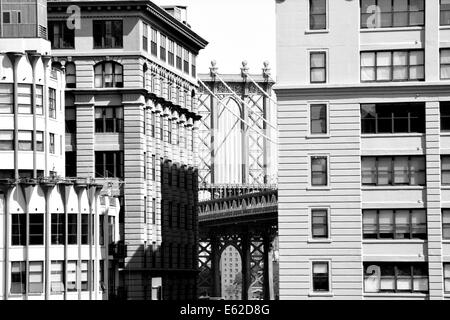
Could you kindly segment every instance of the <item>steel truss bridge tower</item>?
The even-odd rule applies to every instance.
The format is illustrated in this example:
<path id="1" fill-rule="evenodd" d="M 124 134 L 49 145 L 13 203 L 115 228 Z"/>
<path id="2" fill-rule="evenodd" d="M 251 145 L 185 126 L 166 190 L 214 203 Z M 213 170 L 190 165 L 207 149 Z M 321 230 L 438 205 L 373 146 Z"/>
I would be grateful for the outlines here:
<path id="1" fill-rule="evenodd" d="M 276 102 L 271 95 L 274 82 L 271 78 L 268 63 L 264 63 L 261 75 L 249 74 L 247 64 L 243 62 L 240 74 L 221 75 L 213 60 L 209 74 L 199 75 L 198 112 L 202 117 L 198 127 L 199 145 L 199 266 L 198 293 L 205 296 L 216 297 L 222 296 L 224 282 L 221 278 L 227 265 L 221 263 L 222 254 L 227 247 L 233 246 L 240 255 L 241 267 L 241 299 L 252 299 L 252 292 L 259 291 L 262 299 L 273 299 L 273 242 L 277 233 L 277 198 L 276 175 L 276 126 L 270 121 L 275 112 Z"/>

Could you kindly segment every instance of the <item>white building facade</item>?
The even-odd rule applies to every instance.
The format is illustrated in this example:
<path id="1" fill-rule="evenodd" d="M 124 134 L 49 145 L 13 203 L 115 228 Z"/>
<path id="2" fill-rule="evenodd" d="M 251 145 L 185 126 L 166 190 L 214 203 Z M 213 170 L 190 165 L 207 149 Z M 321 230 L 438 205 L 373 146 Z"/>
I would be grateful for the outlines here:
<path id="1" fill-rule="evenodd" d="M 377 0 L 346 1 L 342 0 L 287 0 L 277 2 L 277 84 L 279 140 L 279 234 L 280 256 L 280 299 L 450 299 L 450 181 L 449 177 L 450 161 L 450 94 L 448 90 L 450 51 L 450 2 L 435 0 Z"/>

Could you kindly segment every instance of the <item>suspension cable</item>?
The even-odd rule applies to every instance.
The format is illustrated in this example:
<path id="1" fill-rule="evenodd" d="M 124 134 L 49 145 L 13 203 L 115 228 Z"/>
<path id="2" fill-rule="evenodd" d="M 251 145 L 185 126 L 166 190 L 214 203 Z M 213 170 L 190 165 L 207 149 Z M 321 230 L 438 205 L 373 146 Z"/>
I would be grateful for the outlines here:
<path id="1" fill-rule="evenodd" d="M 250 75 L 249 73 L 245 73 L 246 77 L 248 77 L 259 90 L 269 99 L 276 105 L 277 105 L 277 101 L 270 96 L 265 90 L 262 89 Z"/>
<path id="2" fill-rule="evenodd" d="M 227 83 L 219 76 L 217 72 L 214 72 L 214 73 L 218 79 L 222 82 L 227 89 L 231 91 L 229 92 L 234 96 L 241 102 L 246 106 L 247 106 L 249 111 L 254 114 L 258 117 L 264 122 L 274 129 L 277 130 L 277 128 L 269 122 L 263 117 L 258 114 L 252 110 L 251 111 L 251 107 L 235 93 Z"/>
<path id="3" fill-rule="evenodd" d="M 198 82 L 215 98 L 216 98 L 219 103 L 224 107 L 232 114 L 239 119 L 249 127 L 249 129 L 253 130 L 254 131 L 259 135 L 260 135 L 265 138 L 269 141 L 275 144 L 277 144 L 277 142 L 276 142 L 266 135 L 253 128 L 247 121 L 243 119 L 233 111 L 215 95 L 210 89 L 202 80 L 198 79 Z"/>

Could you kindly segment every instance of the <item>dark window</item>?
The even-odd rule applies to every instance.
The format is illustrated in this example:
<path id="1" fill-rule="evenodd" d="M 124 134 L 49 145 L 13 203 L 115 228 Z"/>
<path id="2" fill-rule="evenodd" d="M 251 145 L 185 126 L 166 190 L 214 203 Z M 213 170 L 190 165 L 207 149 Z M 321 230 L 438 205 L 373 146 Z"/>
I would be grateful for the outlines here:
<path id="1" fill-rule="evenodd" d="M 152 181 L 156 181 L 156 156 L 154 155 L 152 155 Z"/>
<path id="2" fill-rule="evenodd" d="M 168 119 L 168 131 L 167 129 L 168 135 L 168 141 L 166 141 L 170 144 L 172 144 L 173 140 L 172 142 L 172 120 L 170 119 Z"/>
<path id="3" fill-rule="evenodd" d="M 327 7 L 326 1 L 328 0 L 310 0 L 310 30 L 323 30 L 327 28 L 327 10 L 326 5 Z"/>
<path id="4" fill-rule="evenodd" d="M 33 132 L 28 130 L 19 130 L 18 134 L 18 138 L 19 150 L 24 151 L 32 151 L 33 149 Z"/>
<path id="5" fill-rule="evenodd" d="M 313 262 L 312 265 L 312 269 L 313 291 L 316 292 L 328 292 L 330 291 L 329 270 L 329 263 L 327 262 Z"/>
<path id="6" fill-rule="evenodd" d="M 180 70 L 182 70 L 182 52 L 183 48 L 178 43 L 176 46 L 177 49 L 176 54 L 176 68 Z"/>
<path id="7" fill-rule="evenodd" d="M 380 157 L 362 157 L 362 185 L 368 185 L 383 186 L 390 185 L 397 186 L 406 185 L 423 186 L 426 184 L 425 177 L 425 156 L 396 156 L 394 157 L 386 156 Z"/>
<path id="8" fill-rule="evenodd" d="M 32 245 L 43 245 L 44 243 L 44 215 L 39 213 L 33 213 L 29 215 L 29 244 Z"/>
<path id="9" fill-rule="evenodd" d="M 0 130 L 0 150 L 14 150 L 14 131 L 12 130 Z"/>
<path id="10" fill-rule="evenodd" d="M 151 134 L 152 138 L 155 138 L 156 136 L 156 116 L 158 116 L 154 113 L 152 113 L 151 116 Z"/>
<path id="11" fill-rule="evenodd" d="M 196 78 L 196 55 L 192 54 L 191 55 L 191 73 L 192 77 Z"/>
<path id="12" fill-rule="evenodd" d="M 450 156 L 444 155 L 446 156 L 441 156 L 441 181 L 442 185 L 450 185 Z"/>
<path id="13" fill-rule="evenodd" d="M 440 117 L 441 127 L 441 131 L 446 132 L 450 132 L 450 102 L 441 102 L 440 105 Z"/>
<path id="14" fill-rule="evenodd" d="M 440 3 L 440 25 L 442 26 L 446 25 L 450 25 L 450 0 L 441 0 Z"/>
<path id="15" fill-rule="evenodd" d="M 94 47 L 95 49 L 106 48 L 123 48 L 123 22 L 120 20 L 93 20 L 93 29 Z"/>
<path id="16" fill-rule="evenodd" d="M 424 0 L 361 0 L 361 29 L 370 28 L 408 27 L 413 26 L 424 26 Z M 375 6 L 380 11 L 374 11 Z"/>
<path id="17" fill-rule="evenodd" d="M 77 175 L 77 169 L 76 152 L 66 152 L 65 155 L 65 176 L 68 177 L 76 177 Z"/>
<path id="18" fill-rule="evenodd" d="M 187 49 L 183 49 L 183 69 L 184 73 L 189 75 L 189 51 Z"/>
<path id="19" fill-rule="evenodd" d="M 108 177 L 123 178 L 123 152 L 107 151 L 96 151 L 95 155 L 96 177 Z"/>
<path id="20" fill-rule="evenodd" d="M 366 262 L 364 265 L 364 291 L 368 293 L 398 293 L 402 292 L 415 293 L 428 293 L 428 268 L 427 263 L 422 263 L 400 262 L 395 263 L 375 262 Z"/>
<path id="21" fill-rule="evenodd" d="M 66 75 L 66 88 L 76 88 L 76 68 L 75 63 L 71 62 L 67 62 L 65 67 Z"/>
<path id="22" fill-rule="evenodd" d="M 449 240 L 450 238 L 450 209 L 442 209 L 442 235 L 443 239 Z"/>
<path id="23" fill-rule="evenodd" d="M 71 107 L 69 106 L 65 108 L 65 132 L 71 134 L 76 134 L 76 111 L 74 107 Z"/>
<path id="24" fill-rule="evenodd" d="M 94 80 L 96 88 L 117 87 L 123 87 L 123 68 L 121 64 L 114 62 L 102 62 L 97 64 L 96 64 L 94 68 L 95 78 Z"/>
<path id="25" fill-rule="evenodd" d="M 160 139 L 163 141 L 165 141 L 165 137 L 164 132 L 165 132 L 164 127 L 165 118 L 162 114 L 160 117 Z"/>
<path id="26" fill-rule="evenodd" d="M 49 133 L 49 151 L 51 154 L 55 154 L 55 134 L 51 133 Z"/>
<path id="27" fill-rule="evenodd" d="M 123 117 L 123 107 L 95 107 L 95 132 L 100 133 L 123 133 L 123 126 L 124 122 Z"/>
<path id="28" fill-rule="evenodd" d="M 169 39 L 168 44 L 168 62 L 170 66 L 174 66 L 174 49 L 175 45 L 174 41 L 173 41 Z"/>
<path id="29" fill-rule="evenodd" d="M 11 22 L 11 12 L 9 11 L 5 11 L 7 12 L 3 12 L 3 23 L 6 24 L 10 24 Z"/>
<path id="30" fill-rule="evenodd" d="M 44 132 L 40 131 L 37 131 L 36 134 L 36 151 L 44 151 Z"/>
<path id="31" fill-rule="evenodd" d="M 154 197 L 152 200 L 152 224 L 155 225 L 156 223 L 156 200 Z"/>
<path id="32" fill-rule="evenodd" d="M 67 234 L 68 240 L 68 245 L 77 244 L 77 225 L 78 219 L 77 214 L 68 214 L 68 223 L 67 221 L 68 229 L 68 236 Z"/>
<path id="33" fill-rule="evenodd" d="M 324 83 L 327 81 L 326 70 L 326 53 L 324 52 L 310 52 L 310 82 L 313 83 Z"/>
<path id="34" fill-rule="evenodd" d="M 52 49 L 74 49 L 74 29 L 68 29 L 66 20 L 61 21 L 48 21 L 48 29 L 49 33 L 48 38 L 51 42 Z"/>
<path id="35" fill-rule="evenodd" d="M 363 239 L 418 239 L 427 240 L 427 222 L 426 211 L 421 209 L 416 209 L 412 210 L 408 209 L 397 209 L 395 210 L 387 209 L 381 210 L 363 210 Z"/>
<path id="36" fill-rule="evenodd" d="M 54 245 L 64 245 L 65 243 L 65 214 L 63 213 L 52 213 L 51 216 L 51 244 Z"/>
<path id="37" fill-rule="evenodd" d="M 327 105 L 323 104 L 315 104 L 310 106 L 310 128 L 311 134 L 326 134 L 327 132 Z"/>
<path id="38" fill-rule="evenodd" d="M 156 57 L 157 55 L 157 34 L 158 34 L 156 29 L 151 28 L 151 54 Z"/>
<path id="39" fill-rule="evenodd" d="M 160 34 L 160 59 L 165 62 L 166 62 L 166 43 L 167 39 L 165 35 Z"/>
<path id="40" fill-rule="evenodd" d="M 385 104 L 361 104 L 361 133 L 366 134 L 393 133 L 425 133 L 425 107 L 424 103 L 389 103 Z"/>
<path id="41" fill-rule="evenodd" d="M 319 239 L 324 239 L 328 238 L 328 211 L 325 209 L 312 209 L 311 212 L 312 234 L 312 238 Z"/>
<path id="42" fill-rule="evenodd" d="M 379 82 L 402 81 L 425 81 L 424 50 L 401 50 L 399 51 L 371 51 L 361 52 L 361 82 Z"/>
<path id="43" fill-rule="evenodd" d="M 311 157 L 311 185 L 314 186 L 327 186 L 328 184 L 328 176 L 327 161 L 327 157 L 313 156 L 315 157 Z"/>
<path id="44" fill-rule="evenodd" d="M 81 214 L 81 244 L 85 245 L 89 244 L 89 214 Z"/>
<path id="45" fill-rule="evenodd" d="M 105 216 L 103 215 L 99 215 L 99 241 L 100 245 L 104 246 L 104 222 Z"/>
<path id="46" fill-rule="evenodd" d="M 143 24 L 143 49 L 144 51 L 148 51 L 148 25 L 144 23 Z"/>
<path id="47" fill-rule="evenodd" d="M 25 246 L 26 244 L 26 214 L 11 214 L 12 220 L 11 224 L 12 228 L 11 234 L 12 238 L 11 237 L 12 243 L 10 243 L 14 246 L 16 245 L 21 246 Z"/>
<path id="48" fill-rule="evenodd" d="M 49 117 L 52 118 L 56 119 L 56 90 L 52 88 L 49 88 Z"/>
<path id="49" fill-rule="evenodd" d="M 25 294 L 26 292 L 26 285 L 27 281 L 26 276 L 26 262 L 24 261 L 18 261 L 16 262 L 11 262 L 11 293 L 14 294 Z"/>

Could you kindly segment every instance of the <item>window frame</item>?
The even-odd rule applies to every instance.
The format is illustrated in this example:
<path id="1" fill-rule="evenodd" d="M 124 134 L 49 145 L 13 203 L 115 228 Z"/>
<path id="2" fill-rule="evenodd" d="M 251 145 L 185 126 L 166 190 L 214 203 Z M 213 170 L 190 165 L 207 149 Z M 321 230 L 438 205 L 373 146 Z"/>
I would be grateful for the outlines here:
<path id="1" fill-rule="evenodd" d="M 100 20 L 92 19 L 93 41 L 93 49 L 123 49 L 123 20 L 119 19 Z M 115 33 L 113 29 L 118 28 L 119 26 L 121 30 L 121 34 L 119 36 Z M 109 34 L 107 31 L 107 24 L 110 23 L 110 27 L 111 31 Z M 101 44 L 99 46 L 96 42 L 96 39 L 101 40 Z M 94 30 L 100 33 L 100 35 L 95 34 Z M 113 23 L 117 23 L 119 24 L 113 27 Z M 110 43 L 110 45 L 107 44 L 108 40 Z M 100 36 L 100 39 L 96 38 Z"/>
<path id="2" fill-rule="evenodd" d="M 319 49 L 308 50 L 309 56 L 309 61 L 308 65 L 309 69 L 309 82 L 312 84 L 324 84 L 328 82 L 328 52 L 327 50 Z M 312 59 L 314 54 L 322 54 L 324 57 L 324 66 L 322 67 L 312 67 Z M 324 80 L 322 81 L 313 81 L 313 79 L 312 74 L 314 70 L 320 70 L 323 69 L 324 73 Z"/>
<path id="3" fill-rule="evenodd" d="M 440 73 L 440 80 L 445 81 L 450 80 L 450 76 L 445 78 L 443 76 L 443 67 L 447 67 L 450 68 L 450 63 L 442 63 L 442 52 L 447 51 L 450 53 L 450 48 L 440 48 L 439 51 L 439 55 L 440 61 L 439 59 Z M 449 11 L 449 16 L 450 14 L 450 9 Z M 449 25 L 450 27 L 450 22 Z"/>
<path id="4" fill-rule="evenodd" d="M 51 43 L 51 49 L 75 49 L 75 30 L 67 28 L 67 22 L 64 20 L 48 20 L 48 33 L 49 33 L 48 37 Z M 55 33 L 55 28 L 58 28 L 57 33 Z M 55 40 L 58 40 L 56 44 Z"/>
<path id="5" fill-rule="evenodd" d="M 93 66 L 94 72 L 94 88 L 124 88 L 124 83 L 123 79 L 124 75 L 123 69 L 123 65 L 115 61 L 101 61 Z M 106 68 L 107 64 L 111 64 L 111 74 L 106 74 Z M 101 81 L 101 85 L 97 87 L 96 78 L 97 80 L 100 76 Z M 111 82 L 106 82 L 106 76 L 111 76 Z M 101 73 L 96 73 L 97 66 L 101 68 Z M 116 67 L 120 67 L 120 72 L 116 72 Z M 117 79 L 121 79 L 121 81 L 117 81 Z"/>
<path id="6" fill-rule="evenodd" d="M 440 0 L 439 5 L 439 9 L 440 19 L 439 24 L 441 27 L 446 26 L 450 26 L 450 20 L 449 18 L 448 23 L 443 23 L 443 13 L 448 12 L 450 18 L 450 2 L 449 5 L 449 9 L 447 10 L 443 10 L 442 7 L 443 7 L 442 0 Z"/>
<path id="7" fill-rule="evenodd" d="M 310 154 L 309 156 L 308 154 L 309 164 L 309 188 L 314 189 L 329 189 L 330 187 L 330 160 L 329 162 L 330 155 L 328 154 Z M 326 181 L 327 181 L 325 185 L 319 185 L 313 184 L 313 158 L 322 158 L 326 159 Z"/>
<path id="8" fill-rule="evenodd" d="M 309 225 L 310 230 L 308 242 L 327 242 L 327 243 L 331 242 L 331 224 L 330 226 L 331 220 L 331 208 L 329 207 L 323 206 L 319 206 L 317 207 L 311 207 L 308 209 Z M 314 235 L 314 214 L 315 210 L 317 212 L 325 212 L 326 216 L 325 217 L 325 221 L 326 236 L 324 237 Z"/>
<path id="9" fill-rule="evenodd" d="M 443 176 L 444 178 L 444 173 L 447 173 L 450 177 L 450 169 L 443 169 L 443 165 L 444 159 L 448 159 L 450 166 L 450 155 L 442 154 L 441 157 L 441 185 L 444 186 L 450 186 L 450 181 L 448 182 L 444 182 Z"/>
<path id="10" fill-rule="evenodd" d="M 450 132 L 450 101 L 441 101 L 440 104 L 440 131 L 445 133 L 446 132 Z M 444 118 L 448 120 L 445 121 L 448 123 L 448 128 L 444 128 L 444 122 L 443 120 Z M 444 108 L 447 112 L 443 112 Z"/>
<path id="11" fill-rule="evenodd" d="M 330 259 L 315 259 L 310 261 L 310 295 L 328 295 L 332 294 L 332 264 Z M 328 290 L 316 290 L 315 287 L 315 281 L 314 266 L 318 264 L 325 264 L 327 267 L 327 272 Z"/>
<path id="12" fill-rule="evenodd" d="M 330 108 L 329 106 L 329 102 L 312 102 L 308 103 L 308 137 L 316 137 L 318 138 L 329 137 L 330 133 L 330 124 L 329 117 L 330 119 L 329 112 Z M 312 115 L 312 107 L 323 106 L 325 107 L 325 131 L 327 132 L 321 133 L 313 133 L 312 130 L 312 124 L 313 120 Z M 316 121 L 321 119 L 315 119 Z"/>
<path id="13" fill-rule="evenodd" d="M 450 221 L 450 208 L 443 208 L 441 209 L 442 215 L 442 239 L 445 240 L 450 240 L 450 222 L 447 223 L 444 222 L 444 216 L 447 215 L 448 215 L 448 220 Z M 444 230 L 448 230 L 449 236 L 447 237 L 446 238 Z"/>
<path id="14" fill-rule="evenodd" d="M 329 28 L 329 20 L 328 22 L 329 16 L 329 7 L 328 0 L 323 0 L 325 3 L 325 13 L 316 14 L 312 14 L 312 1 L 314 1 L 315 0 L 310 0 L 307 2 L 308 8 L 308 22 L 307 27 L 309 32 L 327 32 Z M 313 21 L 312 17 L 315 15 L 315 16 L 320 15 L 325 15 L 325 27 L 323 28 L 312 28 Z"/>

